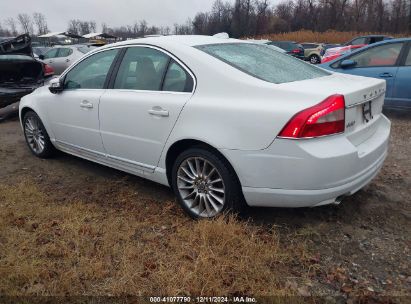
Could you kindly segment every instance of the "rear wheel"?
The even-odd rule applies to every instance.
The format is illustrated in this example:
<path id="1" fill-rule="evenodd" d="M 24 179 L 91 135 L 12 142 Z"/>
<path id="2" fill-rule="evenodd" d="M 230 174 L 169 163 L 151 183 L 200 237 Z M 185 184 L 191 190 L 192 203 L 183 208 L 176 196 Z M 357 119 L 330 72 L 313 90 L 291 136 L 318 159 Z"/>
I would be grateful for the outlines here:
<path id="1" fill-rule="evenodd" d="M 177 196 L 179 203 L 186 213 L 195 219 L 206 218 L 212 218 L 217 216 L 228 210 L 240 211 L 244 201 L 239 183 L 235 174 L 224 158 L 216 153 L 202 148 L 192 148 L 183 152 L 177 157 L 172 170 L 172 187 Z"/>
<path id="2" fill-rule="evenodd" d="M 311 55 L 309 58 L 310 63 L 313 64 L 319 64 L 321 61 L 320 57 L 316 55 Z"/>
<path id="3" fill-rule="evenodd" d="M 47 132 L 45 128 L 38 115 L 35 112 L 31 111 L 26 113 L 23 119 L 23 125 L 25 138 L 28 146 L 33 154 L 41 158 L 47 158 L 51 157 L 54 153 L 55 149 L 50 140 Z"/>

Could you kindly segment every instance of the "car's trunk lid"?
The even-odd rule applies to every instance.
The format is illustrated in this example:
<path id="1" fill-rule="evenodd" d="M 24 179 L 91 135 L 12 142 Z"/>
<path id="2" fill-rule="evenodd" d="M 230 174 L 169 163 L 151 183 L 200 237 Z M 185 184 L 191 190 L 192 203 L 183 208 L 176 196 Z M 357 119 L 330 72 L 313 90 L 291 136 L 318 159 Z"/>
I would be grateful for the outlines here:
<path id="1" fill-rule="evenodd" d="M 39 62 L 28 56 L 18 55 L 0 55 L 0 69 L 3 73 L 0 73 L 0 87 L 21 87 L 26 85 L 30 85 L 39 82 L 43 77 L 43 65 Z"/>
<path id="2" fill-rule="evenodd" d="M 19 101 L 21 97 L 30 93 L 43 83 L 43 64 L 28 56 L 22 55 L 0 55 L 0 108 L 7 106 L 15 102 Z"/>
<path id="3" fill-rule="evenodd" d="M 14 38 L 0 42 L 0 54 L 14 54 L 27 55 L 32 56 L 32 52 L 31 39 L 29 35 L 28 34 L 24 34 Z"/>
<path id="4" fill-rule="evenodd" d="M 297 82 L 284 84 L 287 89 L 294 92 L 306 92 L 306 99 L 310 101 L 306 108 L 318 103 L 330 96 L 336 94 L 344 95 L 346 108 L 345 113 L 345 134 L 354 145 L 359 145 L 373 135 L 373 124 L 381 115 L 385 97 L 386 85 L 385 80 L 335 73 L 329 76 Z"/>

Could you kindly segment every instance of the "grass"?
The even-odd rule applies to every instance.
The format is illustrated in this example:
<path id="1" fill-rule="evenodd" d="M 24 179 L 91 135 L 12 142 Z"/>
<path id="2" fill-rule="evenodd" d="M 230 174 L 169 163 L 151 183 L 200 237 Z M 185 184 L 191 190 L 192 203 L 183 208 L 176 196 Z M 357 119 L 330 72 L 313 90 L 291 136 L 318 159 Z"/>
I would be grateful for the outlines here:
<path id="1" fill-rule="evenodd" d="M 294 264 L 304 265 L 309 263 L 309 256 L 304 242 L 282 244 L 275 228 L 262 228 L 240 220 L 233 216 L 225 216 L 212 221 L 191 221 L 175 209 L 174 202 L 150 203 L 150 207 L 131 200 L 135 195 L 130 188 L 120 193 L 115 205 L 89 202 L 78 200 L 62 202 L 43 192 L 36 184 L 26 181 L 16 185 L 0 185 L 0 294 L 10 296 L 47 295 L 91 295 L 108 296 L 131 295 L 229 295 L 244 294 L 257 296 L 272 295 L 291 295 L 296 292 L 290 289 L 284 278 Z"/>
<path id="2" fill-rule="evenodd" d="M 307 42 L 330 43 L 344 43 L 356 37 L 365 35 L 378 34 L 384 34 L 388 36 L 402 37 L 406 37 L 408 34 L 396 34 L 396 35 L 384 33 L 358 32 L 342 32 L 330 30 L 325 32 L 316 32 L 305 30 L 301 30 L 299 31 L 284 33 L 264 35 L 257 38 L 272 40 L 280 40 L 302 42 Z"/>

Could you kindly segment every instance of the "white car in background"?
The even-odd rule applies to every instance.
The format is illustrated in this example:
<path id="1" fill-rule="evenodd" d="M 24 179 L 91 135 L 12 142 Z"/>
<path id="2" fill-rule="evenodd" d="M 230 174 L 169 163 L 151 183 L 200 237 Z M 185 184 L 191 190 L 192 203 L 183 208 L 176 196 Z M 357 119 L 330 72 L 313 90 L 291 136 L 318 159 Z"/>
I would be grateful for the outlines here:
<path id="1" fill-rule="evenodd" d="M 96 47 L 88 45 L 65 45 L 63 46 L 56 46 L 50 49 L 43 54 L 39 54 L 38 58 L 53 68 L 56 75 L 62 74 L 68 67 L 79 59 L 87 53 L 95 49 Z"/>
<path id="2" fill-rule="evenodd" d="M 239 210 L 245 202 L 251 206 L 290 207 L 310 207 L 338 203 L 345 197 L 354 193 L 370 182 L 380 170 L 386 157 L 390 132 L 390 121 L 381 113 L 386 87 L 385 82 L 377 79 L 331 73 L 276 51 L 266 45 L 237 40 L 203 36 L 165 36 L 123 42 L 106 46 L 89 53 L 50 84 L 23 98 L 20 104 L 20 117 L 26 140 L 33 154 L 43 158 L 50 157 L 56 149 L 172 187 L 183 209 L 193 218 L 212 218 L 227 210 Z"/>

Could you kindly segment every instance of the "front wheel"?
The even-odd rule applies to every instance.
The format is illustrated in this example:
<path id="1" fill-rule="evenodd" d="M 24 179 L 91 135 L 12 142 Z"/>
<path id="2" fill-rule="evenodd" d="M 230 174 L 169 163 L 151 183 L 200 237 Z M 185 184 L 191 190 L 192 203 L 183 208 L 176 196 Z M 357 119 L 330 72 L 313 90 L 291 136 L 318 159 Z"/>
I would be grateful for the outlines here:
<path id="1" fill-rule="evenodd" d="M 311 64 L 319 64 L 321 61 L 320 57 L 316 55 L 311 55 L 309 59 Z"/>
<path id="2" fill-rule="evenodd" d="M 47 132 L 45 128 L 38 115 L 35 112 L 31 111 L 26 113 L 23 119 L 23 125 L 25 138 L 28 146 L 33 154 L 38 157 L 43 158 L 47 158 L 51 157 L 54 153 L 55 149 L 50 140 Z"/>
<path id="3" fill-rule="evenodd" d="M 229 210 L 239 211 L 244 204 L 244 200 L 241 193 L 241 188 L 235 174 L 224 158 L 218 154 L 202 148 L 192 148 L 183 152 L 177 157 L 172 170 L 172 187 L 177 196 L 179 203 L 185 212 L 193 218 L 197 219 L 206 218 L 213 218 Z"/>

